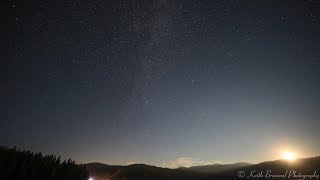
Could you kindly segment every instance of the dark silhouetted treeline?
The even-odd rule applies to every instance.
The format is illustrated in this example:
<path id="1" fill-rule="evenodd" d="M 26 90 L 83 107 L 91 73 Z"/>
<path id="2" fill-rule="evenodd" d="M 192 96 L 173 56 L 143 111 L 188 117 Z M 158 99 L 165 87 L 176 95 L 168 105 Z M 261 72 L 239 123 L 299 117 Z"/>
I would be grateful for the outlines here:
<path id="1" fill-rule="evenodd" d="M 61 158 L 53 155 L 43 155 L 40 153 L 35 153 L 28 151 L 22 151 L 15 148 L 17 147 L 11 148 L 0 146 L 0 179 L 29 180 L 78 180 L 83 180 L 87 179 L 88 175 L 83 165 L 78 165 L 73 161 L 71 159 L 63 161 L 59 159 Z"/>

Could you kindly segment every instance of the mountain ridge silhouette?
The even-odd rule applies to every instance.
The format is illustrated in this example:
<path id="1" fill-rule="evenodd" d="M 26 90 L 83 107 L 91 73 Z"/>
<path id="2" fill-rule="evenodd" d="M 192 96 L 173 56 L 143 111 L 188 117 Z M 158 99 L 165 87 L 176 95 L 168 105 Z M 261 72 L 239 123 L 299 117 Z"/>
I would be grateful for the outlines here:
<path id="1" fill-rule="evenodd" d="M 159 179 L 177 180 L 181 179 L 192 180 L 201 179 L 199 180 L 220 179 L 239 179 L 239 172 L 245 172 L 249 177 L 251 171 L 267 173 L 269 171 L 276 175 L 277 174 L 284 174 L 288 170 L 295 171 L 304 174 L 312 174 L 315 172 L 320 172 L 320 156 L 314 156 L 316 157 L 301 158 L 294 161 L 280 160 L 267 161 L 255 164 L 252 164 L 244 162 L 229 164 L 214 164 L 201 166 L 181 167 L 173 169 L 154 166 L 144 164 L 120 165 L 108 165 L 100 163 L 90 163 L 86 164 L 86 168 L 96 180 L 103 180 L 107 179 L 111 180 L 136 179 Z M 267 179 L 282 179 L 280 178 L 274 178 L 270 177 Z"/>

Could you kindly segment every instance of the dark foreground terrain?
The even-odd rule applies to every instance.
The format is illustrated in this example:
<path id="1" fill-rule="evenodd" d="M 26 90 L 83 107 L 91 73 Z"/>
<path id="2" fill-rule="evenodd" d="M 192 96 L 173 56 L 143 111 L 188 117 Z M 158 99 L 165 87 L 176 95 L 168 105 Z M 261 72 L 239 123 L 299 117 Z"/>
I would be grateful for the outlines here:
<path id="1" fill-rule="evenodd" d="M 34 153 L 29 151 L 25 151 L 14 148 L 11 148 L 0 146 L 0 180 L 88 180 L 88 175 L 84 165 L 79 165 L 70 159 L 68 160 L 61 160 L 60 158 L 53 155 L 42 155 L 42 153 Z"/>
<path id="2" fill-rule="evenodd" d="M 174 180 L 193 180 L 200 179 L 198 180 L 227 179 L 289 179 L 293 180 L 304 179 L 315 180 L 320 179 L 319 175 L 320 173 L 320 157 L 308 158 L 298 159 L 291 162 L 282 160 L 263 162 L 258 164 L 240 163 L 223 165 L 217 164 L 202 166 L 198 166 L 187 168 L 181 168 L 173 169 L 163 168 L 141 164 L 137 164 L 126 166 L 112 166 L 99 163 L 91 163 L 86 165 L 86 169 L 90 172 L 92 177 L 96 180 L 108 180 L 106 179 L 115 180 L 139 180 L 143 179 L 148 180 L 152 179 L 157 180 L 163 179 Z"/>
<path id="3" fill-rule="evenodd" d="M 28 151 L 24 151 L 14 148 L 0 147 L 0 180 L 4 179 L 17 180 L 85 180 L 90 178 L 94 180 L 181 180 L 211 180 L 215 179 L 219 180 L 228 179 L 274 179 L 307 180 L 318 180 L 320 172 L 320 157 L 315 157 L 299 159 L 291 162 L 282 160 L 264 162 L 257 164 L 242 163 L 228 164 L 215 164 L 203 166 L 196 166 L 188 168 L 183 167 L 175 169 L 163 168 L 141 164 L 136 164 L 125 166 L 120 166 L 108 165 L 100 163 L 90 163 L 85 165 L 77 164 L 71 160 L 60 160 L 60 158 L 53 155 L 43 155 L 40 153 L 35 153 Z"/>

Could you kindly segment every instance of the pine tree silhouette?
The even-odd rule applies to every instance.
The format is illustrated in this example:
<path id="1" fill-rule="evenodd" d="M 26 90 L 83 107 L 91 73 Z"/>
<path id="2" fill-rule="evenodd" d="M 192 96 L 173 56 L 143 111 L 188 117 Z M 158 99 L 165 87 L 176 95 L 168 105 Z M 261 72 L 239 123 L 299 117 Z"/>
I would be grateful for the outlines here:
<path id="1" fill-rule="evenodd" d="M 11 148 L 4 146 L 0 146 L 0 168 L 1 170 L 0 179 L 32 180 L 42 179 L 55 180 L 61 180 L 65 179 L 72 180 L 84 180 L 88 178 L 88 174 L 82 164 L 78 165 L 73 161 L 71 159 L 65 160 L 61 163 L 61 158 L 53 155 L 45 155 L 45 156 L 41 153 L 33 153 L 29 151 L 25 151 L 19 150 L 15 147 Z"/>

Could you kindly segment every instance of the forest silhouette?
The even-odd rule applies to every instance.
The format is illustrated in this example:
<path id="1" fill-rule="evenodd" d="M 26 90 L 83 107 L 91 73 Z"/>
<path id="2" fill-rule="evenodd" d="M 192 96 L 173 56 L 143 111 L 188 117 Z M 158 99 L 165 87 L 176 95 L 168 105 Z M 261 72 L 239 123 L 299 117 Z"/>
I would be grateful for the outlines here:
<path id="1" fill-rule="evenodd" d="M 44 155 L 41 153 L 35 153 L 28 151 L 20 150 L 15 147 L 11 148 L 4 146 L 0 146 L 0 171 L 1 169 L 0 179 L 30 180 L 77 180 L 81 180 L 88 179 L 88 175 L 85 169 L 85 166 L 81 164 L 79 165 L 70 159 L 61 161 L 60 157 L 53 155 Z"/>
<path id="2" fill-rule="evenodd" d="M 319 179 L 320 165 L 320 157 L 314 157 L 297 159 L 293 162 L 282 160 L 269 161 L 256 164 L 243 163 L 227 164 L 215 164 L 202 166 L 182 167 L 174 169 L 164 168 L 142 164 L 134 164 L 126 166 L 118 165 L 110 165 L 99 163 L 77 164 L 71 159 L 65 160 L 61 160 L 60 156 L 50 155 L 45 155 L 24 150 L 17 149 L 16 147 L 11 148 L 4 146 L 0 146 L 0 179 L 29 180 L 85 180 L 89 179 L 100 180 L 178 180 L 188 180 L 237 179 L 265 179 L 267 174 L 273 174 L 273 177 L 269 176 L 266 179 L 297 179 L 302 178 L 315 179 Z M 294 173 L 295 176 L 290 177 L 289 173 Z M 285 175 L 282 177 L 274 177 L 277 175 Z M 254 176 L 251 177 L 252 172 L 254 172 Z"/>

